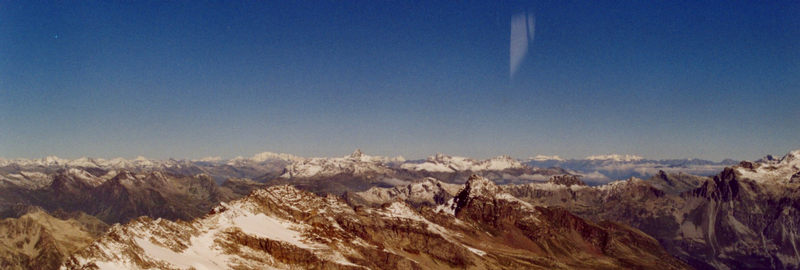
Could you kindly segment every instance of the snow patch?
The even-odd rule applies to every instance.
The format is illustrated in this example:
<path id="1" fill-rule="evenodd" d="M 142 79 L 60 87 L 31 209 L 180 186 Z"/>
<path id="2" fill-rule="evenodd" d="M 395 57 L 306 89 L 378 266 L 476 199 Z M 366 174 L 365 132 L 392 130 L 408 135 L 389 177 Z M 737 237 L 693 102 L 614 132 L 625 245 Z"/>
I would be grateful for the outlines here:
<path id="1" fill-rule="evenodd" d="M 480 256 L 483 256 L 487 254 L 487 253 L 481 250 L 467 246 L 463 246 L 466 248 L 470 251 Z"/>
<path id="2" fill-rule="evenodd" d="M 306 249 L 311 249 L 312 247 L 302 242 L 301 239 L 303 239 L 301 232 L 292 228 L 293 223 L 281 220 L 260 213 L 255 215 L 247 215 L 234 217 L 231 224 L 233 226 L 239 227 L 244 233 L 259 237 L 271 239 L 289 243 L 298 247 Z"/>

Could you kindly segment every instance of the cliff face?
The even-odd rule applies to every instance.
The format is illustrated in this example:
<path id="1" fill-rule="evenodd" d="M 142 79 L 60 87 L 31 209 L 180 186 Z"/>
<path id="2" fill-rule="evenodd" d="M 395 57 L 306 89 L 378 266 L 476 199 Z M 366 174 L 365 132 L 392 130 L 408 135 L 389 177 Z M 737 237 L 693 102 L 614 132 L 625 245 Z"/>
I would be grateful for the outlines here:
<path id="1" fill-rule="evenodd" d="M 348 203 L 353 205 L 379 206 L 385 203 L 390 203 L 396 201 L 403 201 L 415 207 L 424 206 L 434 207 L 443 204 L 455 195 L 461 189 L 463 185 L 445 183 L 432 178 L 426 178 L 418 182 L 407 185 L 384 188 L 374 187 L 362 192 L 347 192 L 343 196 Z"/>

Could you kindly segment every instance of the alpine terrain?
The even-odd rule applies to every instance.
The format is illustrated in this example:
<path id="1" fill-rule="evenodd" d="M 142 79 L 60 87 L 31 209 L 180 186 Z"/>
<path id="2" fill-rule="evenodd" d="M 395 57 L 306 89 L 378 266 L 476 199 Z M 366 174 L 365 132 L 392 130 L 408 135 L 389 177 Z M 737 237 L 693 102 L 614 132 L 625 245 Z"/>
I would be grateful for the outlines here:
<path id="1" fill-rule="evenodd" d="M 800 269 L 799 234 L 800 212 L 800 150 L 792 151 L 780 158 L 769 156 L 753 161 L 711 163 L 697 160 L 648 160 L 634 156 L 597 156 L 584 160 L 562 160 L 545 167 L 546 157 L 522 160 L 501 156 L 484 160 L 438 154 L 419 161 L 367 155 L 358 150 L 348 156 L 328 158 L 309 158 L 265 152 L 249 158 L 184 160 L 118 159 L 82 158 L 71 160 L 57 158 L 0 160 L 0 268 L 9 269 L 409 269 Z M 612 168 L 628 168 L 641 173 L 618 180 L 597 180 L 598 173 L 610 179 Z"/>

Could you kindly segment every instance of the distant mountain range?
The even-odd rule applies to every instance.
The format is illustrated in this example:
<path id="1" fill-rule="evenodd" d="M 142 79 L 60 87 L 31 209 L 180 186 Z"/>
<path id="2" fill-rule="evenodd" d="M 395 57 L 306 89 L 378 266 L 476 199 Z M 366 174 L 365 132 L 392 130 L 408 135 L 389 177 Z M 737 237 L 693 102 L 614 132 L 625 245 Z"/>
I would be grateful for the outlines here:
<path id="1" fill-rule="evenodd" d="M 729 159 L 719 162 L 697 159 L 684 159 L 652 160 L 633 155 L 602 155 L 590 156 L 583 159 L 563 159 L 557 156 L 538 156 L 525 159 L 517 159 L 507 156 L 500 156 L 484 160 L 440 154 L 435 155 L 423 160 L 407 160 L 402 157 L 368 156 L 357 149 L 353 154 L 344 157 L 324 158 L 305 158 L 289 154 L 266 152 L 257 154 L 249 158 L 239 157 L 228 159 L 213 157 L 194 160 L 182 159 L 157 160 L 140 157 L 130 160 L 121 158 L 109 159 L 83 157 L 71 160 L 50 156 L 39 159 L 0 159 L 0 176 L 4 171 L 7 181 L 26 177 L 21 175 L 7 175 L 14 171 L 31 173 L 55 171 L 59 168 L 97 168 L 112 171 L 124 170 L 139 171 L 159 170 L 187 174 L 207 174 L 220 183 L 230 177 L 268 180 L 277 176 L 284 178 L 307 178 L 331 176 L 347 172 L 356 174 L 375 173 L 382 175 L 393 174 L 389 171 L 404 171 L 408 173 L 438 174 L 445 173 L 495 172 L 528 170 L 527 173 L 511 173 L 506 177 L 500 176 L 508 183 L 518 183 L 528 181 L 547 181 L 549 174 L 538 174 L 529 172 L 553 168 L 562 169 L 571 174 L 580 175 L 584 181 L 592 185 L 636 177 L 644 178 L 652 176 L 661 171 L 672 173 L 680 172 L 706 176 L 715 174 L 726 166 L 735 165 L 740 161 Z M 459 178 L 461 183 L 466 180 L 466 175 Z"/>
<path id="2" fill-rule="evenodd" d="M 533 167 L 558 167 L 573 171 L 573 174 L 581 175 L 584 181 L 591 184 L 601 184 L 616 180 L 627 179 L 631 177 L 647 178 L 657 174 L 661 171 L 672 173 L 685 173 L 706 176 L 714 175 L 727 166 L 738 164 L 739 161 L 728 159 L 719 162 L 697 159 L 670 159 L 660 160 L 646 159 L 639 156 L 625 155 L 602 155 L 598 156 L 591 156 L 584 159 L 562 159 L 557 157 L 547 157 L 541 156 L 528 159 L 523 163 Z"/>
<path id="3" fill-rule="evenodd" d="M 636 156 L 607 155 L 571 160 L 542 156 L 524 160 L 503 156 L 483 160 L 438 154 L 423 160 L 369 156 L 359 151 L 340 158 L 304 158 L 286 154 L 262 153 L 249 158 L 185 160 L 117 159 L 0 159 L 0 233 L 0 269 L 188 269 L 258 269 L 262 268 L 393 269 L 468 268 L 501 269 L 537 268 L 554 269 L 617 269 L 621 268 L 712 269 L 800 269 L 800 255 L 797 248 L 800 232 L 800 149 L 779 158 L 768 156 L 756 161 L 649 160 Z"/>

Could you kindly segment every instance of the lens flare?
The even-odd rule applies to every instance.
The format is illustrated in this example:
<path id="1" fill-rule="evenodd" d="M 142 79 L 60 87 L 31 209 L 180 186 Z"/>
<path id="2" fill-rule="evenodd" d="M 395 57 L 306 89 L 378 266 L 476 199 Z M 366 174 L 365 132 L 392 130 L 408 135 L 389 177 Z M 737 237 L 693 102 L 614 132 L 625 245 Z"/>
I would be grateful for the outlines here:
<path id="1" fill-rule="evenodd" d="M 509 74 L 510 78 L 513 78 L 522 62 L 527 54 L 530 44 L 532 44 L 534 37 L 535 23 L 535 19 L 534 15 L 527 12 L 514 14 L 511 18 L 510 43 L 509 53 Z"/>

